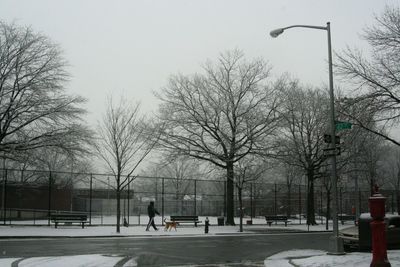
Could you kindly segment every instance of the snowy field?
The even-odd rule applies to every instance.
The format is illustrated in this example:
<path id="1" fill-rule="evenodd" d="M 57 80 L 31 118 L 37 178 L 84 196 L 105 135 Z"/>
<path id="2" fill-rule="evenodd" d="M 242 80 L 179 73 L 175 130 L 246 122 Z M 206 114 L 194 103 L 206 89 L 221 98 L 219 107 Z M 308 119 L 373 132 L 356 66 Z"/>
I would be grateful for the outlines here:
<path id="1" fill-rule="evenodd" d="M 83 230 L 77 223 L 70 226 L 59 225 L 57 229 L 53 225 L 49 226 L 43 226 L 47 221 L 41 226 L 35 226 L 27 221 L 24 225 L 0 225 L 0 237 L 37 236 L 121 236 L 132 236 L 175 235 L 195 235 L 204 234 L 204 222 L 207 217 L 198 217 L 201 222 L 198 227 L 194 227 L 194 224 L 188 223 L 179 225 L 177 231 L 172 230 L 167 232 L 163 231 L 162 218 L 157 215 L 155 222 L 160 231 L 155 231 L 151 228 L 150 232 L 145 231 L 147 220 L 142 220 L 141 225 L 135 225 L 127 227 L 121 226 L 119 235 L 117 234 L 115 225 L 99 226 L 88 226 L 87 224 Z M 255 230 L 259 230 L 268 229 L 273 230 L 277 229 L 307 231 L 325 231 L 325 225 L 321 224 L 313 226 L 306 226 L 305 221 L 293 220 L 285 227 L 282 222 L 268 226 L 264 218 L 253 218 L 253 225 L 243 225 L 244 233 L 251 233 Z M 209 217 L 210 223 L 210 227 L 209 234 L 237 234 L 239 231 L 239 218 L 235 218 L 236 226 L 217 226 L 217 217 Z M 352 226 L 352 222 L 347 222 L 343 225 L 338 225 L 341 228 Z M 104 218 L 105 220 L 112 221 L 113 218 Z M 332 230 L 332 224 L 328 228 Z M 245 218 L 244 223 L 249 219 Z"/>

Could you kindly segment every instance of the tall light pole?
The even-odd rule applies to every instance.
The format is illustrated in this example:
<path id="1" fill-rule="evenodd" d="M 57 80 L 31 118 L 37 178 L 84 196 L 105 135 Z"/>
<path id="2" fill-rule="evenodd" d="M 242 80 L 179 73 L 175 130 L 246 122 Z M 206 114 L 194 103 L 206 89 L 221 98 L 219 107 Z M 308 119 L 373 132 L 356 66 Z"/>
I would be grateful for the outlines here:
<path id="1" fill-rule="evenodd" d="M 287 27 L 281 28 L 276 29 L 270 32 L 271 37 L 275 38 L 281 34 L 286 30 L 292 28 L 308 28 L 322 30 L 326 30 L 328 39 L 328 50 L 329 72 L 329 83 L 330 105 L 330 133 L 331 137 L 330 150 L 332 152 L 331 157 L 331 163 L 332 167 L 331 174 L 331 179 L 333 190 L 332 208 L 333 230 L 333 235 L 331 239 L 331 254 L 343 254 L 343 245 L 342 241 L 339 237 L 338 225 L 337 208 L 337 185 L 336 162 L 336 150 L 335 137 L 336 133 L 335 116 L 334 102 L 333 79 L 332 54 L 331 43 L 330 21 L 329 23 L 328 21 L 326 26 L 300 25 L 292 25 Z"/>

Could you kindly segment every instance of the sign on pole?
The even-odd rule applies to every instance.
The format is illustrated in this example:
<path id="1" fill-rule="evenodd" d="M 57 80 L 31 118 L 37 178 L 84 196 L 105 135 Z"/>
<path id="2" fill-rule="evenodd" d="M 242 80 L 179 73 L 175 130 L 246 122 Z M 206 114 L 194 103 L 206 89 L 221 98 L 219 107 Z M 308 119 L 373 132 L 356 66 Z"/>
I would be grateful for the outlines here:
<path id="1" fill-rule="evenodd" d="M 338 146 L 334 147 L 336 148 L 327 148 L 323 149 L 323 155 L 327 157 L 335 155 L 340 155 L 341 153 L 341 148 Z"/>
<path id="2" fill-rule="evenodd" d="M 327 143 L 332 143 L 332 142 L 331 138 L 332 139 L 330 134 L 324 134 L 324 142 Z M 340 144 L 340 136 L 335 136 L 335 144 Z"/>

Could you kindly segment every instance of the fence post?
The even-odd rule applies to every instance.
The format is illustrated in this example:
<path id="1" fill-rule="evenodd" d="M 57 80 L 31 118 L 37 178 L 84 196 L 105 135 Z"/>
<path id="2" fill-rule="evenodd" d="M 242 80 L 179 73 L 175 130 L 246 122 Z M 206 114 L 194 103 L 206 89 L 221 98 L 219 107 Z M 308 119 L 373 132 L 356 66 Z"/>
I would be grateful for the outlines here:
<path id="1" fill-rule="evenodd" d="M 194 215 L 197 215 L 197 180 L 194 180 Z"/>
<path id="2" fill-rule="evenodd" d="M 51 206 L 51 199 L 52 193 L 51 195 L 52 182 L 52 178 L 51 171 L 49 171 L 49 176 L 48 193 L 48 226 L 50 226 L 50 222 Z"/>
<path id="3" fill-rule="evenodd" d="M 253 183 L 251 183 L 250 186 L 250 212 L 251 222 L 253 218 Z"/>
<path id="4" fill-rule="evenodd" d="M 325 216 L 322 216 L 323 212 L 322 210 L 323 206 L 323 188 L 321 185 L 320 190 L 320 221 L 322 226 L 323 222 L 323 217 Z"/>
<path id="5" fill-rule="evenodd" d="M 125 222 L 126 219 L 126 191 L 124 190 L 121 191 L 121 195 L 123 198 L 123 216 Z"/>
<path id="6" fill-rule="evenodd" d="M 306 189 L 305 204 L 306 202 L 305 206 L 306 222 L 308 229 L 309 231 L 309 223 L 310 221 L 308 217 L 309 215 L 309 207 L 310 209 L 309 198 L 310 193 L 309 190 L 310 190 L 309 187 L 309 183 L 310 183 L 309 179 L 305 177 L 306 178 L 305 180 L 306 186 L 305 184 Z"/>
<path id="7" fill-rule="evenodd" d="M 343 195 L 342 188 L 344 187 L 341 187 L 339 188 L 340 192 L 339 190 L 340 194 L 340 214 L 343 214 Z"/>
<path id="8" fill-rule="evenodd" d="M 130 221 L 129 216 L 130 218 L 130 179 L 128 176 L 128 182 L 127 197 L 127 216 L 128 218 L 127 222 L 129 226 Z"/>
<path id="9" fill-rule="evenodd" d="M 3 169 L 3 181 L 2 198 L 3 196 L 2 202 L 2 206 L 3 220 L 3 224 L 6 225 L 6 207 L 7 189 L 7 169 Z"/>
<path id="10" fill-rule="evenodd" d="M 164 178 L 162 178 L 162 225 L 164 225 Z"/>
<path id="11" fill-rule="evenodd" d="M 89 198 L 90 196 L 89 201 L 89 225 L 91 225 L 92 221 L 92 194 L 93 186 L 92 188 L 93 176 L 91 172 L 90 177 L 90 185 Z"/>
<path id="12" fill-rule="evenodd" d="M 276 217 L 277 213 L 277 185 L 278 184 L 274 183 L 274 214 Z"/>
<path id="13" fill-rule="evenodd" d="M 224 181 L 224 203 L 223 201 L 224 207 L 223 211 L 224 217 L 226 217 L 226 213 L 227 199 L 226 200 L 227 196 L 227 183 L 228 182 Z"/>
<path id="14" fill-rule="evenodd" d="M 300 226 L 302 222 L 301 221 L 302 213 L 301 215 L 302 211 L 301 198 L 301 182 L 299 185 L 299 220 Z"/>
<path id="15" fill-rule="evenodd" d="M 155 181 L 155 203 L 158 203 L 158 179 L 156 176 Z"/>
<path id="16" fill-rule="evenodd" d="M 393 215 L 394 213 L 394 192 L 392 189 L 391 198 L 391 209 Z"/>

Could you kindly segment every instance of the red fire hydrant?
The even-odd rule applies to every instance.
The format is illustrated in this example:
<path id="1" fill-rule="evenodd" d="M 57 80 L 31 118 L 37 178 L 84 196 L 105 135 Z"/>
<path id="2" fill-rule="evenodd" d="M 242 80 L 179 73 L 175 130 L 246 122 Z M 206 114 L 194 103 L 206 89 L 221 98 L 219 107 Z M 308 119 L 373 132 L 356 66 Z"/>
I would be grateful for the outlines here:
<path id="1" fill-rule="evenodd" d="M 371 216 L 373 220 L 370 224 L 372 232 L 372 247 L 373 257 L 371 262 L 370 267 L 390 267 L 391 265 L 387 257 L 386 227 L 384 220 L 385 214 L 385 204 L 386 198 L 381 195 L 378 191 L 379 189 L 376 184 L 374 187 L 374 192 L 373 196 L 369 198 L 369 207 Z"/>

